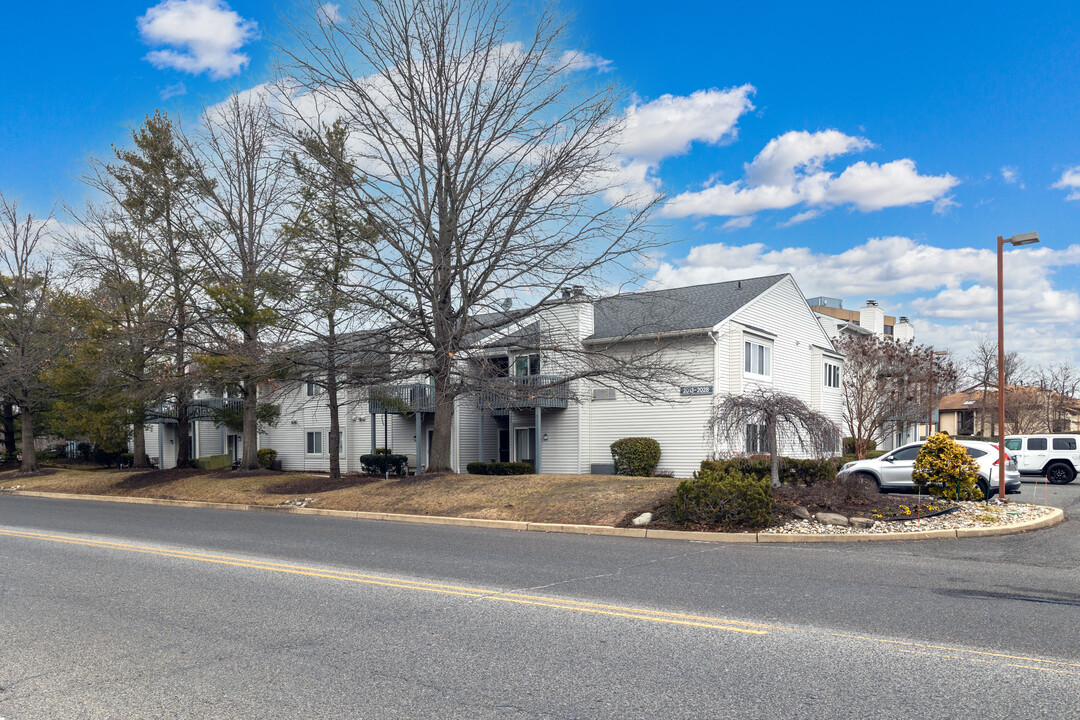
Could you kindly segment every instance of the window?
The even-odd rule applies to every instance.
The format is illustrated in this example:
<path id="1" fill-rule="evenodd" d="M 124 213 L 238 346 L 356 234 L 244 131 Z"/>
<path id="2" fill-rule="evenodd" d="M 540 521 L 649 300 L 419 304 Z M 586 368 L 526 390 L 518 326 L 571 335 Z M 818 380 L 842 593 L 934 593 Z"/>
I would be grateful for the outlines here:
<path id="1" fill-rule="evenodd" d="M 1043 451 L 1047 450 L 1047 438 L 1029 438 L 1027 442 L 1027 449 L 1034 451 Z"/>
<path id="2" fill-rule="evenodd" d="M 916 458 L 920 449 L 920 445 L 907 448 L 903 448 L 893 453 L 891 457 L 893 461 L 914 461 Z"/>
<path id="3" fill-rule="evenodd" d="M 832 388 L 840 388 L 840 366 L 830 363 L 825 363 L 824 367 L 825 375 L 825 386 Z"/>
<path id="4" fill-rule="evenodd" d="M 312 455 L 322 455 L 322 431 L 310 431 L 306 433 L 307 445 L 307 454 Z"/>
<path id="5" fill-rule="evenodd" d="M 985 456 L 988 453 L 984 450 L 970 447 L 965 447 L 965 450 L 968 455 L 973 458 L 977 458 Z"/>
<path id="6" fill-rule="evenodd" d="M 744 372 L 762 376 L 771 376 L 771 347 L 747 340 L 744 344 Z"/>
<path id="7" fill-rule="evenodd" d="M 1053 438 L 1052 443 L 1052 448 L 1055 450 L 1076 450 L 1077 446 L 1075 438 Z"/>
<path id="8" fill-rule="evenodd" d="M 1017 451 L 1021 449 L 1022 440 L 1018 438 L 1008 439 L 1005 442 L 1005 446 L 1007 450 L 1013 451 Z"/>
<path id="9" fill-rule="evenodd" d="M 536 375 L 540 374 L 540 358 L 539 354 L 520 355 L 515 359 L 514 370 L 514 375 L 520 377 L 530 375 Z"/>
<path id="10" fill-rule="evenodd" d="M 767 426 L 763 424 L 748 424 L 746 427 L 746 452 L 755 454 L 769 452 L 767 433 Z"/>
<path id="11" fill-rule="evenodd" d="M 313 379 L 309 379 L 306 384 L 306 394 L 309 398 L 321 394 L 322 388 L 317 385 Z"/>

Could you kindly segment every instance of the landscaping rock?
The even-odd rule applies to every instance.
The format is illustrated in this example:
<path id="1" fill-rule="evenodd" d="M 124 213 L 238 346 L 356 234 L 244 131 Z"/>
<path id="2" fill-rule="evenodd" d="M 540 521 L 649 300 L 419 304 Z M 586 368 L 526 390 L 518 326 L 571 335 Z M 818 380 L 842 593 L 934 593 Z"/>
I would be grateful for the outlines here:
<path id="1" fill-rule="evenodd" d="M 798 518 L 804 520 L 808 520 L 812 519 L 812 515 L 806 507 L 800 506 L 796 506 L 793 511 L 793 514 Z"/>
<path id="2" fill-rule="evenodd" d="M 863 517 L 854 517 L 854 516 L 848 519 L 851 527 L 863 529 L 872 527 L 874 523 L 874 520 Z"/>
<path id="3" fill-rule="evenodd" d="M 647 524 L 652 521 L 653 515 L 649 512 L 645 512 L 638 516 L 631 521 L 634 526 L 642 526 Z"/>
<path id="4" fill-rule="evenodd" d="M 841 514 L 821 512 L 816 514 L 815 518 L 819 523 L 844 527 L 849 527 L 849 520 Z"/>

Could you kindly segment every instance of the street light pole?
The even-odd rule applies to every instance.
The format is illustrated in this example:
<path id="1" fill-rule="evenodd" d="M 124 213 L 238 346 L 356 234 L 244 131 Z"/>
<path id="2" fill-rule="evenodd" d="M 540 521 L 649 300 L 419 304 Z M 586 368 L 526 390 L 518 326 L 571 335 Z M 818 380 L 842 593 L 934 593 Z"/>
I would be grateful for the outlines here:
<path id="1" fill-rule="evenodd" d="M 1006 382 L 1005 373 L 1003 279 L 1003 246 L 1007 241 L 1015 247 L 1040 242 L 1037 232 L 1029 232 L 1007 238 L 997 236 L 997 292 L 998 314 L 998 373 L 997 377 L 998 401 L 998 444 L 999 458 L 998 463 L 999 501 L 1006 501 L 1005 488 L 1006 455 L 1005 450 L 1005 396 Z"/>

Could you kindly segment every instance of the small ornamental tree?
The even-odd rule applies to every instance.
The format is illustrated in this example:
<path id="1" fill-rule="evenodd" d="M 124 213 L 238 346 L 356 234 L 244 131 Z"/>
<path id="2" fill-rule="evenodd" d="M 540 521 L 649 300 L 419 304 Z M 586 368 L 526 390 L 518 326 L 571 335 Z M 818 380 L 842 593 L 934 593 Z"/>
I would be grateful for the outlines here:
<path id="1" fill-rule="evenodd" d="M 915 462 L 912 477 L 917 486 L 925 486 L 931 494 L 950 500 L 964 500 L 977 499 L 979 495 L 977 488 L 979 477 L 977 464 L 962 446 L 945 433 L 939 432 L 930 437 L 920 450 Z"/>

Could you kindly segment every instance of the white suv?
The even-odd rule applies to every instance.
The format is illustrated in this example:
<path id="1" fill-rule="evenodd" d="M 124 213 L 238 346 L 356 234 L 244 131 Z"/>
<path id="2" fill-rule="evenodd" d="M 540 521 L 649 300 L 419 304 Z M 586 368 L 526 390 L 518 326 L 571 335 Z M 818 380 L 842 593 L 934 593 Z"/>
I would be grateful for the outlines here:
<path id="1" fill-rule="evenodd" d="M 876 483 L 881 492 L 914 490 L 915 486 L 912 477 L 914 462 L 924 442 L 917 442 L 894 450 L 882 457 L 846 463 L 839 471 L 838 477 L 861 476 Z M 981 494 L 986 495 L 988 483 L 992 493 L 997 493 L 999 473 L 997 469 L 998 457 L 998 448 L 996 444 L 980 441 L 956 440 L 977 463 L 979 470 L 978 488 Z M 1012 456 L 1006 452 L 1005 493 L 1020 493 L 1021 482 Z"/>
<path id="2" fill-rule="evenodd" d="M 1016 458 L 1017 467 L 1021 475 L 1030 476 L 1045 476 L 1050 483 L 1063 484 L 1071 482 L 1076 476 L 1080 463 L 1080 435 L 1031 434 L 1033 435 L 1011 435 L 1006 437 L 1005 446 L 1010 455 Z"/>

